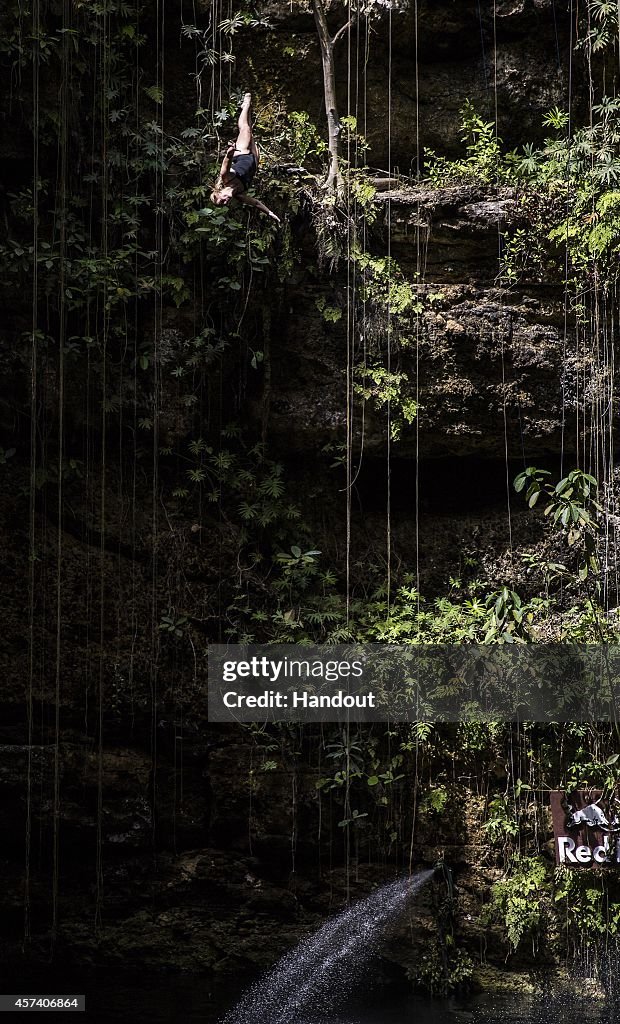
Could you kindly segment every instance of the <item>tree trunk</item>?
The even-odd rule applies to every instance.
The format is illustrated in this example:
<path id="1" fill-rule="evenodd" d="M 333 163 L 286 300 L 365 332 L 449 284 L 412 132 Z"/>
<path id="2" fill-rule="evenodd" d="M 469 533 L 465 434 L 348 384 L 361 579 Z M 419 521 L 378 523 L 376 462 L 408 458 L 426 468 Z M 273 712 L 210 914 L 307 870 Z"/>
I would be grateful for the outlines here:
<path id="1" fill-rule="evenodd" d="M 335 69 L 335 45 L 346 26 L 341 29 L 334 38 L 330 37 L 325 11 L 322 0 L 312 0 L 315 20 L 320 43 L 324 84 L 324 95 L 328 128 L 329 170 L 325 187 L 339 189 L 344 185 L 338 162 L 340 147 L 340 127 L 337 109 Z"/>

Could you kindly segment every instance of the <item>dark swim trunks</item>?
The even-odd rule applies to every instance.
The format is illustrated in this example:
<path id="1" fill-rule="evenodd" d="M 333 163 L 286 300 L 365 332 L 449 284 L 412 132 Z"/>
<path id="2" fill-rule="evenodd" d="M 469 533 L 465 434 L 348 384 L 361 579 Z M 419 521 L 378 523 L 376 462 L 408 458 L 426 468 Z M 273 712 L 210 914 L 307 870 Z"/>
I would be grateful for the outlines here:
<path id="1" fill-rule="evenodd" d="M 253 153 L 238 154 L 233 157 L 231 169 L 240 180 L 244 187 L 244 192 L 249 189 L 257 169 L 256 159 Z"/>

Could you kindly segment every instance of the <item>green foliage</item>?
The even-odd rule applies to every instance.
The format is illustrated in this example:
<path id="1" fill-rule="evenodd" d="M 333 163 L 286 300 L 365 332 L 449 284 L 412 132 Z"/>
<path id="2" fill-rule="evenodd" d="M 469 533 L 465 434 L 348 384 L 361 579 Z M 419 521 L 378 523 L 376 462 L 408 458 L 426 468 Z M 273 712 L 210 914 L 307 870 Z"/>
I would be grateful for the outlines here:
<path id="1" fill-rule="evenodd" d="M 287 129 L 284 134 L 283 141 L 285 140 L 292 158 L 295 163 L 303 165 L 308 157 L 324 157 L 327 150 L 327 145 L 316 126 L 306 112 L 293 111 L 288 114 L 287 123 Z"/>
<path id="2" fill-rule="evenodd" d="M 328 323 L 336 323 L 340 321 L 342 317 L 342 309 L 328 305 L 324 296 L 321 296 L 315 300 L 316 307 L 321 314 L 324 320 Z"/>
<path id="3" fill-rule="evenodd" d="M 376 306 L 379 310 L 397 318 L 394 323 L 390 325 L 394 341 L 402 343 L 407 341 L 401 334 L 410 323 L 410 317 L 420 314 L 424 307 L 419 297 L 417 287 L 406 279 L 395 260 L 387 256 L 375 257 L 357 245 L 352 248 L 352 258 L 361 276 L 361 299 L 368 306 Z"/>
<path id="4" fill-rule="evenodd" d="M 445 187 L 450 185 L 471 182 L 493 185 L 506 184 L 515 177 L 516 158 L 514 154 L 504 155 L 502 151 L 502 141 L 497 134 L 495 122 L 486 122 L 477 112 L 468 99 L 461 111 L 461 140 L 465 145 L 466 157 L 458 160 L 448 160 L 429 149 L 425 150 L 425 161 L 424 168 L 430 184 L 435 187 Z"/>
<path id="5" fill-rule="evenodd" d="M 420 810 L 429 812 L 438 816 L 443 814 L 449 802 L 449 791 L 445 785 L 439 784 L 430 788 L 424 797 L 420 804 Z"/>
<path id="6" fill-rule="evenodd" d="M 230 447 L 217 450 L 200 437 L 189 442 L 184 460 L 190 464 L 186 470 L 186 475 L 190 483 L 196 485 L 196 498 L 214 504 L 224 501 L 234 508 L 239 522 L 247 525 L 238 532 L 241 545 L 250 539 L 250 526 L 254 527 L 254 541 L 257 527 L 262 529 L 281 523 L 296 523 L 301 515 L 298 507 L 286 500 L 282 465 L 268 458 L 263 445 L 257 444 L 247 448 L 240 442 L 236 450 L 233 446 L 236 430 L 227 427 L 221 435 Z M 285 536 L 275 529 L 273 539 Z M 299 548 L 300 560 L 306 558 Z"/>
<path id="7" fill-rule="evenodd" d="M 514 803 L 512 807 L 506 795 L 496 795 L 489 801 L 487 809 L 487 819 L 483 827 L 486 836 L 493 845 L 505 845 L 507 841 L 516 838 L 519 834 L 519 823 L 515 816 Z"/>
<path id="8" fill-rule="evenodd" d="M 416 966 L 407 970 L 407 976 L 414 986 L 431 995 L 444 998 L 454 993 L 467 991 L 471 979 L 474 972 L 474 963 L 468 951 L 455 947 L 453 941 L 444 946 L 436 942 L 428 952 L 422 954 Z"/>
<path id="9" fill-rule="evenodd" d="M 584 186 L 571 208 L 570 214 L 563 224 L 555 225 L 548 233 L 548 237 L 551 242 L 568 250 L 574 274 L 591 273 L 594 268 L 606 278 L 613 273 L 614 267 L 620 248 L 620 191 L 613 189 L 600 193 L 596 188 Z"/>
<path id="10" fill-rule="evenodd" d="M 565 786 L 568 791 L 585 787 L 586 788 L 600 789 L 605 795 L 613 796 L 620 785 L 620 753 L 611 753 L 608 757 L 593 756 L 592 751 L 581 746 L 575 751 L 574 760 L 567 766 L 565 778 Z"/>
<path id="11" fill-rule="evenodd" d="M 176 638 L 181 638 L 184 634 L 184 628 L 188 622 L 188 617 L 185 615 L 177 615 L 171 610 L 162 615 L 159 627 L 160 631 Z"/>
<path id="12" fill-rule="evenodd" d="M 475 598 L 456 601 L 446 598 L 438 598 L 430 607 L 415 589 L 413 577 L 405 575 L 403 583 L 396 591 L 391 601 L 387 601 L 384 591 L 380 588 L 364 602 L 356 601 L 353 606 L 358 636 L 372 642 L 415 644 L 439 642 L 459 642 L 479 638 L 483 629 L 484 611 Z"/>
<path id="13" fill-rule="evenodd" d="M 552 131 L 540 149 L 527 146 L 519 162 L 517 178 L 521 183 L 523 212 L 528 221 L 528 228 L 519 228 L 508 242 L 504 256 L 503 274 L 508 281 L 518 280 L 520 276 L 542 276 L 553 268 L 563 276 L 568 272 L 568 279 L 580 289 L 594 273 L 600 287 L 604 287 L 615 278 L 615 267 L 620 239 L 620 158 L 618 154 L 620 139 L 620 100 L 605 95 L 593 106 L 591 124 L 569 131 L 570 123 L 567 113 L 555 108 L 547 114 L 543 124 Z"/>
<path id="14" fill-rule="evenodd" d="M 417 414 L 418 406 L 412 395 L 408 393 L 410 382 L 407 374 L 390 372 L 382 366 L 368 367 L 361 366 L 356 369 L 358 380 L 354 385 L 354 391 L 366 401 L 371 401 L 377 411 L 389 407 L 390 415 L 390 432 L 393 440 L 399 440 L 404 427 L 412 425 Z"/>
<path id="15" fill-rule="evenodd" d="M 376 194 L 376 189 L 372 183 L 365 174 L 351 170 L 348 176 L 347 183 L 351 197 L 354 203 L 363 213 L 366 224 L 371 224 L 376 220 L 377 210 L 374 201 Z"/>
<path id="16" fill-rule="evenodd" d="M 616 0 L 588 0 L 587 6 L 590 17 L 587 30 L 582 38 L 578 43 L 579 47 L 586 49 L 590 48 L 594 54 L 608 49 L 618 41 L 618 22 L 619 10 Z"/>
<path id="17" fill-rule="evenodd" d="M 526 642 L 530 637 L 527 623 L 532 621 L 533 613 L 531 609 L 524 605 L 519 595 L 508 587 L 504 587 L 487 598 L 486 606 L 490 614 L 487 630 L 484 640 L 485 643 L 505 643 Z"/>
<path id="18" fill-rule="evenodd" d="M 529 857 L 516 855 L 511 862 L 507 876 L 494 884 L 490 903 L 486 911 L 485 917 L 487 922 L 499 921 L 504 925 L 509 942 L 515 951 L 524 938 L 529 937 L 535 942 L 543 920 L 545 908 L 546 887 L 548 874 L 546 863 L 541 857 Z"/>
<path id="19" fill-rule="evenodd" d="M 500 730 L 500 723 L 471 721 L 460 721 L 458 727 L 458 749 L 468 754 L 478 755 L 486 753 L 488 757 L 492 756 L 496 739 Z"/>
<path id="20" fill-rule="evenodd" d="M 572 871 L 564 866 L 558 866 L 555 873 L 554 899 L 557 910 L 561 912 L 570 933 L 574 932 L 575 937 L 574 942 L 584 945 L 597 944 L 601 939 L 620 936 L 620 906 L 617 880 L 609 877 L 604 871 L 592 872 Z"/>
<path id="21" fill-rule="evenodd" d="M 604 510 L 595 497 L 598 486 L 597 479 L 579 469 L 572 470 L 554 486 L 548 480 L 550 472 L 529 467 L 515 478 L 514 487 L 518 493 L 523 492 L 530 508 L 534 507 L 542 495 L 548 500 L 543 513 L 550 518 L 552 525 L 561 531 L 569 548 L 573 549 L 579 554 L 578 579 L 581 583 L 586 580 L 589 573 L 596 574 L 600 571 L 597 553 L 597 540 L 598 524 L 594 516 Z"/>
<path id="22" fill-rule="evenodd" d="M 356 244 L 352 250 L 352 256 L 358 276 L 359 284 L 360 313 L 363 317 L 366 352 L 364 361 L 354 366 L 354 391 L 364 402 L 371 402 L 376 411 L 389 416 L 391 439 L 398 442 L 414 422 L 418 411 L 415 380 L 399 366 L 400 353 L 412 347 L 416 335 L 418 320 L 424 308 L 416 286 L 407 280 L 395 261 L 387 257 L 375 257 Z"/>
<path id="23" fill-rule="evenodd" d="M 339 801 L 347 810 L 347 814 L 337 825 L 342 828 L 359 825 L 361 819 L 371 819 L 373 809 L 386 807 L 389 803 L 387 793 L 390 788 L 405 778 L 405 773 L 399 770 L 404 763 L 405 755 L 402 751 L 390 752 L 381 749 L 381 737 L 376 735 L 365 735 L 360 731 L 353 734 L 341 729 L 326 745 L 327 754 L 321 775 L 316 783 L 316 789 Z M 349 811 L 350 802 L 353 797 L 369 809 L 362 811 L 357 809 Z M 390 843 L 396 838 L 396 834 L 390 834 Z M 372 821 L 366 821 L 365 826 L 371 825 Z"/>

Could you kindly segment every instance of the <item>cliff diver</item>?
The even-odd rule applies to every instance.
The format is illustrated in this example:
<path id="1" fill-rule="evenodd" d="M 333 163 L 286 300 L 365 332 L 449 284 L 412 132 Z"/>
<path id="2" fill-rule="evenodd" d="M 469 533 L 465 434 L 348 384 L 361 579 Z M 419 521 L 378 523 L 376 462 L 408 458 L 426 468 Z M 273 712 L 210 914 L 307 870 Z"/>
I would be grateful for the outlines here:
<path id="1" fill-rule="evenodd" d="M 238 135 L 236 141 L 229 142 L 221 167 L 220 172 L 210 197 L 211 201 L 217 206 L 227 205 L 234 198 L 245 204 L 256 208 L 281 224 L 280 218 L 258 199 L 247 194 L 259 165 L 259 154 L 253 135 L 250 121 L 251 93 L 245 93 L 238 121 Z"/>

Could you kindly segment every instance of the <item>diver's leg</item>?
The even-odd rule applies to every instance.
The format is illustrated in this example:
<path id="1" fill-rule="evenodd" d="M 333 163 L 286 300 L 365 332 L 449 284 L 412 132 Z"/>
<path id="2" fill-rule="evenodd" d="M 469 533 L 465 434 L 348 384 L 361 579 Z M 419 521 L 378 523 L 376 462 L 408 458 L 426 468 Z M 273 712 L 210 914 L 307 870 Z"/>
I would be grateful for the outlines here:
<path id="1" fill-rule="evenodd" d="M 245 93 L 238 121 L 238 136 L 235 145 L 237 151 L 243 153 L 247 153 L 251 151 L 252 145 L 252 130 L 250 122 L 251 99 L 251 93 Z"/>

